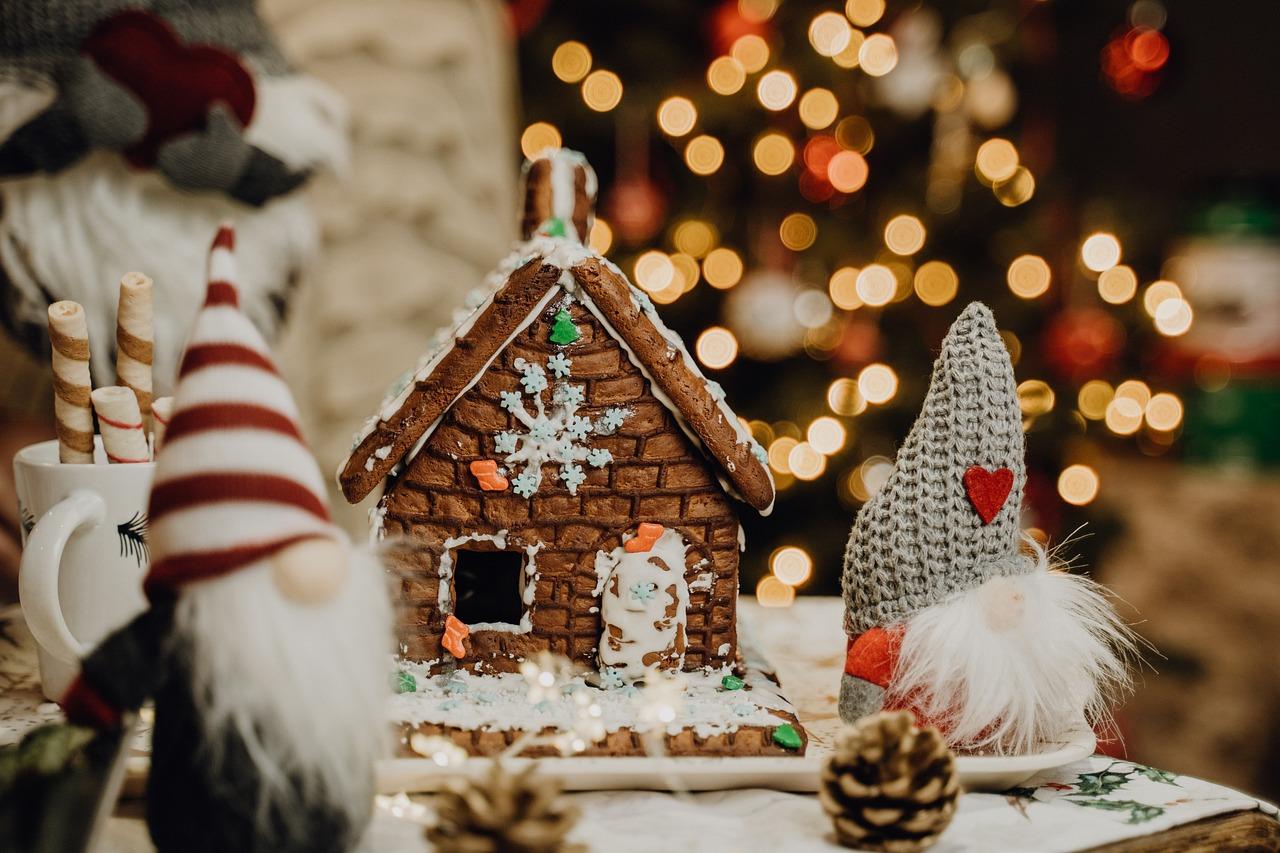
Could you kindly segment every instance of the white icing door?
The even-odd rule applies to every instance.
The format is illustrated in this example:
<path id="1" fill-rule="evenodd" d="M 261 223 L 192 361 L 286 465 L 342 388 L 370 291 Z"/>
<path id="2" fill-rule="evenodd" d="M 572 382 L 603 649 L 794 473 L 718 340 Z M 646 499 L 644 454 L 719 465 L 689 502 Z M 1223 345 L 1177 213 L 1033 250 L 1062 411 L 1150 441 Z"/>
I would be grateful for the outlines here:
<path id="1" fill-rule="evenodd" d="M 689 595 L 685 575 L 685 555 L 689 545 L 677 531 L 668 528 L 645 549 L 627 550 L 627 544 L 597 555 L 597 572 L 605 578 L 601 601 L 602 633 L 598 654 L 601 673 L 609 670 L 625 681 L 639 680 L 650 667 L 682 669 L 686 645 L 686 624 Z"/>

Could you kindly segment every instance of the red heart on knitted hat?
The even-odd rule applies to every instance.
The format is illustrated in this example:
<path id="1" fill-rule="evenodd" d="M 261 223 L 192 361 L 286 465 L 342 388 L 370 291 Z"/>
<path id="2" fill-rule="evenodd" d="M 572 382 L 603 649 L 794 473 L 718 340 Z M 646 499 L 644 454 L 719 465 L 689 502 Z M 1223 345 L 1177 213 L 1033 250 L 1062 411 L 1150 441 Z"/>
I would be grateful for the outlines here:
<path id="1" fill-rule="evenodd" d="M 170 24 L 153 13 L 140 10 L 124 10 L 99 22 L 80 47 L 110 77 L 141 99 L 149 117 L 145 136 L 126 152 L 130 162 L 138 166 L 152 166 L 159 146 L 175 135 L 203 129 L 211 105 L 224 102 L 244 127 L 249 124 L 257 101 L 252 77 L 233 53 L 213 45 L 183 44 Z"/>
<path id="2" fill-rule="evenodd" d="M 962 477 L 969 498 L 984 524 L 990 524 L 1005 503 L 1012 488 L 1015 474 L 1009 469 L 1004 467 L 991 471 L 976 465 L 967 469 Z"/>

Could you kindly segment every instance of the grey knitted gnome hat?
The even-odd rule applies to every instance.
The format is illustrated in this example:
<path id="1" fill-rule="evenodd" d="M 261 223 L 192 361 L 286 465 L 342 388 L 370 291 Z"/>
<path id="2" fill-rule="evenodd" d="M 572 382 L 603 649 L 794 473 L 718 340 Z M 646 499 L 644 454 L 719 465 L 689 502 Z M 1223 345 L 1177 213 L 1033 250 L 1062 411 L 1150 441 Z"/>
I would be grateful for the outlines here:
<path id="1" fill-rule="evenodd" d="M 851 636 L 904 621 L 918 611 L 976 587 L 995 575 L 1021 574 L 1033 570 L 1034 562 L 1019 556 L 1020 536 L 1019 516 L 1025 482 L 1025 446 L 1012 363 L 989 308 L 975 301 L 964 309 L 944 338 L 921 413 L 900 450 L 887 484 L 859 511 L 847 546 L 842 581 L 846 609 L 845 629 Z"/>

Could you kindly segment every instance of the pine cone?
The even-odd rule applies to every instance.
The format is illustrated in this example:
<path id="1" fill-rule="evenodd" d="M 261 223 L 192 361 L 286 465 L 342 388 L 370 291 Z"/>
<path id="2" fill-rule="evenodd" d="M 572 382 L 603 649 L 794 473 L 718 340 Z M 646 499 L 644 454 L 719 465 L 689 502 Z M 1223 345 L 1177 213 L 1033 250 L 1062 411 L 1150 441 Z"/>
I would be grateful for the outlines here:
<path id="1" fill-rule="evenodd" d="M 427 837 L 440 853 L 584 853 L 586 846 L 566 843 L 566 838 L 578 818 L 578 810 L 561 797 L 559 784 L 551 780 L 530 778 L 536 767 L 533 763 L 518 773 L 509 773 L 498 761 L 494 761 L 487 776 L 478 780 L 464 780 L 452 785 L 435 799 L 436 824 L 427 830 Z"/>
<path id="2" fill-rule="evenodd" d="M 819 797 L 826 812 L 833 817 L 837 838 L 843 845 L 867 850 L 906 853 L 921 850 L 934 843 L 953 818 L 960 789 L 953 756 L 935 727 L 917 728 L 910 713 L 902 711 L 876 713 L 845 729 L 838 738 L 835 751 L 824 766 Z"/>

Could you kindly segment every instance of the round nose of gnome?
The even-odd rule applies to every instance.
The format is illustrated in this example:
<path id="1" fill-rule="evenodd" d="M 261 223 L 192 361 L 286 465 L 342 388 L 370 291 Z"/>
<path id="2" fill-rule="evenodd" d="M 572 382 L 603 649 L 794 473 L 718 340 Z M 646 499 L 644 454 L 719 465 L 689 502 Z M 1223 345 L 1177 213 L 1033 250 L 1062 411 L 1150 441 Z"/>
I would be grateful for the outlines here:
<path id="1" fill-rule="evenodd" d="M 347 570 L 342 536 L 331 523 L 323 478 L 301 434 L 293 397 L 276 369 L 265 341 L 239 308 L 235 283 L 234 232 L 225 225 L 216 236 L 210 253 L 207 297 L 194 325 L 180 367 L 171 417 L 157 461 L 149 512 L 152 565 L 145 584 L 149 596 L 163 590 L 174 592 L 186 584 L 211 580 L 239 570 L 267 566 L 282 596 L 301 603 L 324 602 L 342 586 Z"/>

